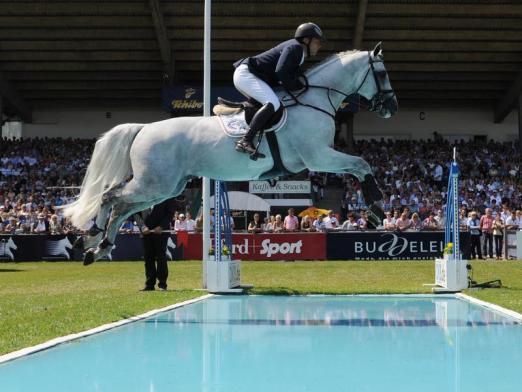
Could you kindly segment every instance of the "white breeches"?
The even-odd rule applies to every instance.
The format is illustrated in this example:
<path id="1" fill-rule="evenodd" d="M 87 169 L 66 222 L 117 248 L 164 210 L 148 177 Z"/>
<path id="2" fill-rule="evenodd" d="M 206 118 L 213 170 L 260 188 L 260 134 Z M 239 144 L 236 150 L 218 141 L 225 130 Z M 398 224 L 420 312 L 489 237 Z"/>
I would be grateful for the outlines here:
<path id="1" fill-rule="evenodd" d="M 238 90 L 244 95 L 254 99 L 263 105 L 269 102 L 274 106 L 274 110 L 278 110 L 280 106 L 280 102 L 279 99 L 270 86 L 265 82 L 250 72 L 248 68 L 247 64 L 242 64 L 236 68 L 233 77 L 233 81 L 236 88 Z"/>

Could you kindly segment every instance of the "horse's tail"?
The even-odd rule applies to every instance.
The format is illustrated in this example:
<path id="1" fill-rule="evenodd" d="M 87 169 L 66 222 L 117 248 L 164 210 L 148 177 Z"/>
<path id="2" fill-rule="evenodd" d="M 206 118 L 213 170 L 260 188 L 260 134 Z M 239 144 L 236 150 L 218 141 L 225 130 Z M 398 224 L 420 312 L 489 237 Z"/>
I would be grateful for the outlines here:
<path id="1" fill-rule="evenodd" d="M 101 136 L 97 141 L 88 167 L 84 177 L 80 193 L 78 199 L 64 207 L 64 215 L 69 218 L 72 224 L 79 228 L 84 226 L 99 213 L 103 195 L 106 191 L 123 182 L 132 174 L 132 170 L 129 152 L 135 137 L 145 124 L 122 124 L 113 128 Z"/>

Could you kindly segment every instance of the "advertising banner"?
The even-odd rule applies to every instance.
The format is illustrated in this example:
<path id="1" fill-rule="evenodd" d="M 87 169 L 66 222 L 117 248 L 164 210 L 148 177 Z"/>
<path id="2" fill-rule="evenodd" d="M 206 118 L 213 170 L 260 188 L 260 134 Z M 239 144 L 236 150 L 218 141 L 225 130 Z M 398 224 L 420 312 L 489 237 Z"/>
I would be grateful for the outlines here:
<path id="1" fill-rule="evenodd" d="M 420 260 L 431 260 L 441 256 L 444 248 L 444 232 L 369 232 L 340 232 L 328 233 L 327 238 L 327 258 L 334 260 Z M 467 246 L 469 237 L 468 233 L 461 233 L 461 248 L 464 252 L 468 247 Z"/>
<path id="2" fill-rule="evenodd" d="M 58 261 L 79 260 L 83 260 L 83 251 L 72 248 L 77 236 L 74 235 L 0 235 L 0 261 L 26 261 L 53 260 Z M 142 241 L 139 235 L 135 234 L 121 234 L 116 237 L 115 244 L 110 253 L 101 260 L 122 261 L 143 260 L 143 250 Z M 176 260 L 182 258 L 182 254 L 183 246 L 178 246 L 177 242 L 176 235 L 170 235 L 167 244 L 165 252 L 168 260 Z"/>
<path id="3" fill-rule="evenodd" d="M 272 187 L 269 182 L 265 181 L 249 181 L 249 193 L 266 194 L 300 194 L 302 193 L 307 194 L 311 193 L 311 181 L 279 181 Z"/>
<path id="4" fill-rule="evenodd" d="M 191 113 L 193 114 L 202 113 L 203 109 L 203 86 L 197 86 L 165 85 L 163 88 L 162 95 L 163 107 L 167 110 L 173 113 Z M 213 86 L 211 90 L 211 106 L 215 105 L 219 96 L 234 101 L 244 101 L 246 98 L 239 93 L 233 86 Z"/>
<path id="5" fill-rule="evenodd" d="M 233 242 L 232 251 L 233 259 L 248 260 L 324 260 L 326 257 L 326 235 L 323 233 L 296 233 L 294 234 L 233 234 L 232 238 Z M 200 260 L 202 257 L 202 234 L 190 234 L 187 245 L 183 250 L 183 255 L 184 259 L 193 259 Z"/>

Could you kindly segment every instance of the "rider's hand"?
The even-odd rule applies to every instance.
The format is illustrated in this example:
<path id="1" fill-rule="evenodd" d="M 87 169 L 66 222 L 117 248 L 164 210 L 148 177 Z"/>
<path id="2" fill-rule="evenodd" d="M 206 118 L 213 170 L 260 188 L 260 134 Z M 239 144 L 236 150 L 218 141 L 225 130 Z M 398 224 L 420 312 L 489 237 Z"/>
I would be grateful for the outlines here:
<path id="1" fill-rule="evenodd" d="M 147 235 L 151 233 L 150 229 L 147 227 L 145 225 L 142 229 L 142 233 L 143 235 Z"/>
<path id="2" fill-rule="evenodd" d="M 161 234 L 162 232 L 162 227 L 160 226 L 158 226 L 154 228 L 154 233 L 157 234 Z"/>

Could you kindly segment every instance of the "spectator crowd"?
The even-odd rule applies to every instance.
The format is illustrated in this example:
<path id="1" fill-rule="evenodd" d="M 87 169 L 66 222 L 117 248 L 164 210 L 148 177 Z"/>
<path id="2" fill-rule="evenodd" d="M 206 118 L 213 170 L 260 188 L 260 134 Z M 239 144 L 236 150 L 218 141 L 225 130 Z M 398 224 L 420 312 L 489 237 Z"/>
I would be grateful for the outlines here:
<path id="1" fill-rule="evenodd" d="M 50 138 L 34 138 L 13 140 L 4 139 L 0 145 L 0 233 L 41 233 L 62 234 L 74 229 L 62 216 L 59 207 L 73 200 L 78 191 L 94 145 L 94 140 Z M 440 230 L 444 228 L 445 203 L 448 171 L 452 158 L 452 146 L 436 134 L 434 140 L 418 141 L 394 141 L 388 140 L 356 141 L 354 154 L 363 157 L 371 166 L 383 192 L 386 217 L 379 228 L 387 231 Z M 498 236 L 500 229 L 522 227 L 522 182 L 520 177 L 521 157 L 514 143 L 501 143 L 492 141 L 485 143 L 460 141 L 456 143 L 460 168 L 463 174 L 460 188 L 461 226 L 472 234 L 479 230 L 481 236 L 496 230 Z M 290 210 L 287 216 L 276 215 L 261 219 L 257 213 L 247 229 L 252 232 L 315 231 L 338 230 L 366 230 L 368 225 L 363 196 L 358 182 L 351 176 L 310 172 L 314 197 L 321 200 L 327 188 L 342 187 L 344 192 L 338 214 L 331 212 L 326 215 L 297 217 L 294 210 Z M 194 219 L 183 211 L 172 218 L 173 231 L 198 231 L 201 227 L 201 217 Z M 473 216 L 480 221 L 487 216 L 492 217 L 491 226 L 475 228 Z M 131 218 L 120 228 L 122 233 L 138 232 Z M 476 256 L 492 255 L 489 246 L 496 240 L 488 238 L 488 249 L 476 250 Z"/>
<path id="2" fill-rule="evenodd" d="M 453 145 L 436 134 L 434 140 L 420 141 L 415 140 L 397 141 L 360 141 L 355 143 L 354 155 L 359 155 L 369 163 L 384 194 L 385 210 L 402 210 L 407 206 L 411 212 L 417 212 L 422 220 L 427 218 L 431 212 L 436 214 L 443 209 L 446 197 L 449 168 L 453 158 L 453 146 L 457 146 L 458 158 L 461 175 L 459 204 L 470 210 L 475 210 L 482 214 L 489 208 L 496 212 L 506 205 L 511 209 L 521 209 L 522 201 L 522 183 L 521 178 L 522 156 L 514 143 L 503 143 L 491 141 L 487 143 L 469 142 L 461 141 Z M 329 183 L 341 182 L 345 192 L 340 208 L 343 215 L 365 208 L 361 190 L 357 183 L 350 177 L 329 176 L 325 182 L 327 187 Z"/>

